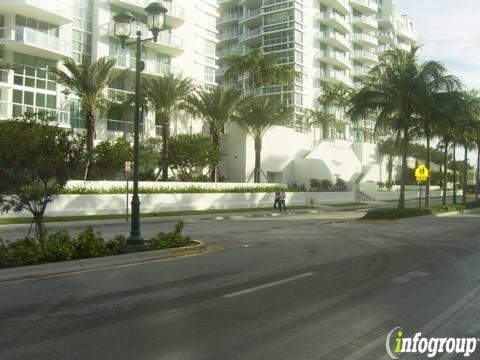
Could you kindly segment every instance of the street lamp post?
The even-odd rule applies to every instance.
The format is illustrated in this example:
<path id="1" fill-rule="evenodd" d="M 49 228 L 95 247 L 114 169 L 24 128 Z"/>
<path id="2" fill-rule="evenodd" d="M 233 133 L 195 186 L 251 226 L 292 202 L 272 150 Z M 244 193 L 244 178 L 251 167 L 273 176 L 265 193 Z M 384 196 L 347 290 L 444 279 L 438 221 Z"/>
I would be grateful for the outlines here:
<path id="1" fill-rule="evenodd" d="M 140 74 L 144 69 L 144 64 L 141 60 L 141 45 L 152 40 L 156 42 L 158 38 L 159 33 L 164 26 L 167 9 L 160 2 L 153 2 L 146 7 L 148 28 L 153 34 L 153 38 L 143 39 L 141 31 L 136 31 L 136 41 L 126 42 L 130 36 L 132 23 L 135 19 L 132 14 L 125 12 L 120 12 L 113 17 L 114 23 L 114 35 L 121 40 L 122 49 L 129 45 L 136 45 L 135 101 L 134 124 L 134 150 L 133 173 L 133 194 L 131 204 L 131 229 L 129 238 L 127 240 L 127 245 L 143 245 L 144 241 L 140 229 L 140 202 L 138 192 L 139 149 L 140 106 Z"/>

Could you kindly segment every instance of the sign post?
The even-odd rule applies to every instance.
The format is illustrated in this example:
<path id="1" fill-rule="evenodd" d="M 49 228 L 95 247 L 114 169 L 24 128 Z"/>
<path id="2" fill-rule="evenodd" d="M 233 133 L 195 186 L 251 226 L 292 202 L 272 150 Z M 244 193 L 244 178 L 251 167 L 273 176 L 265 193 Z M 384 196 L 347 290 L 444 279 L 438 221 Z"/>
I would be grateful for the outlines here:
<path id="1" fill-rule="evenodd" d="M 424 164 L 420 164 L 415 170 L 415 175 L 417 182 L 420 186 L 419 201 L 419 209 L 421 208 L 422 188 L 422 183 L 428 180 L 429 175 L 429 171 L 425 166 Z"/>
<path id="2" fill-rule="evenodd" d="M 126 179 L 126 222 L 130 221 L 129 220 L 129 183 L 128 178 L 129 180 L 129 175 L 131 172 L 132 162 L 128 161 L 126 161 L 125 164 L 125 169 L 124 171 Z"/>

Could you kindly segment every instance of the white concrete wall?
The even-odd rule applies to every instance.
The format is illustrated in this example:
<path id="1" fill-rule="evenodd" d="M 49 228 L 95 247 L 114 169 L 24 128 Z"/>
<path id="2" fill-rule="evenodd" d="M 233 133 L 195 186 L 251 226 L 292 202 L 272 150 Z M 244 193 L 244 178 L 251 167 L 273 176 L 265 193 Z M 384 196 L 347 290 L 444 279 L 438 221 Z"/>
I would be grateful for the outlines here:
<path id="1" fill-rule="evenodd" d="M 275 193 L 213 193 L 191 194 L 140 194 L 141 208 L 141 213 L 189 210 L 227 209 L 269 207 L 273 206 Z M 117 214 L 124 214 L 128 203 L 125 194 L 112 194 L 110 195 L 59 195 L 47 208 L 45 216 L 71 216 Z M 350 192 L 326 193 L 299 193 L 286 193 L 286 206 L 302 205 L 313 204 L 341 203 L 354 201 L 354 194 Z M 8 213 L 0 217 L 30 217 L 28 212 Z"/>

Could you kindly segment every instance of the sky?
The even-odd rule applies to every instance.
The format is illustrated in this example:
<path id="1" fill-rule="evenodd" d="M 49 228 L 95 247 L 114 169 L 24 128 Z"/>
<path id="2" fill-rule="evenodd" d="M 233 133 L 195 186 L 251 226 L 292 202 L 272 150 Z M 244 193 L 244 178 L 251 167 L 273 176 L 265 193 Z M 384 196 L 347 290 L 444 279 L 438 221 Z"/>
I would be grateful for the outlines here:
<path id="1" fill-rule="evenodd" d="M 435 60 L 443 62 L 449 72 L 459 77 L 468 88 L 474 88 L 480 90 L 480 0 L 395 0 L 397 13 L 409 15 L 416 22 L 419 43 L 424 46 L 420 53 L 421 60 Z"/>

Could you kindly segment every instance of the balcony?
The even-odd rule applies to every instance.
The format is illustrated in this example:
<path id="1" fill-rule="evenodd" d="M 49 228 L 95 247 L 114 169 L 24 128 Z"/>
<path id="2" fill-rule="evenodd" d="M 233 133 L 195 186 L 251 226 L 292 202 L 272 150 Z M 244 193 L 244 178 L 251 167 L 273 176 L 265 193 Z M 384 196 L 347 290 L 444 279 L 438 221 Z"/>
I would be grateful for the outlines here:
<path id="1" fill-rule="evenodd" d="M 374 64 L 378 63 L 378 55 L 373 52 L 364 50 L 355 50 L 352 55 L 354 59 L 360 62 L 368 64 Z"/>
<path id="2" fill-rule="evenodd" d="M 397 35 L 407 40 L 407 41 L 414 42 L 417 40 L 417 35 L 416 31 L 412 30 L 402 26 L 398 27 L 397 27 L 396 31 Z"/>
<path id="3" fill-rule="evenodd" d="M 73 6 L 72 1 L 64 0 L 2 0 L 0 3 L 0 13 L 8 13 L 13 11 L 14 13 L 23 15 L 34 14 L 34 18 L 51 24 L 60 25 L 64 25 L 73 21 Z"/>
<path id="4" fill-rule="evenodd" d="M 262 24 L 262 20 L 263 10 L 260 8 L 256 8 L 258 9 L 248 10 L 240 19 L 240 23 L 252 28 L 260 27 Z"/>
<path id="5" fill-rule="evenodd" d="M 240 0 L 239 5 L 245 6 L 246 8 L 253 9 L 262 6 L 262 0 Z"/>
<path id="6" fill-rule="evenodd" d="M 393 31 L 394 27 L 394 20 L 393 16 L 389 15 L 381 15 L 376 17 L 379 24 L 380 25 L 386 28 L 392 29 Z"/>
<path id="7" fill-rule="evenodd" d="M 354 33 L 352 36 L 352 41 L 357 44 L 358 44 L 363 47 L 369 48 L 378 46 L 378 39 L 368 34 L 362 33 Z"/>
<path id="8" fill-rule="evenodd" d="M 378 23 L 376 19 L 370 16 L 365 16 L 361 15 L 363 16 L 357 16 L 353 17 L 352 23 L 361 29 L 367 32 L 372 31 L 378 29 Z"/>
<path id="9" fill-rule="evenodd" d="M 326 25 L 330 26 L 342 32 L 343 33 L 350 33 L 351 31 L 351 27 L 346 17 L 338 14 L 334 12 L 324 12 L 319 14 L 319 22 Z"/>
<path id="10" fill-rule="evenodd" d="M 352 75 L 355 77 L 356 77 L 360 78 L 364 80 L 368 80 L 372 78 L 374 76 L 370 74 L 370 68 L 366 68 L 362 66 L 355 66 L 353 69 Z"/>
<path id="11" fill-rule="evenodd" d="M 218 18 L 217 23 L 217 25 L 221 25 L 228 24 L 232 23 L 237 22 L 241 19 L 242 15 L 243 14 L 237 13 L 228 13 L 230 14 L 225 14 Z"/>
<path id="12" fill-rule="evenodd" d="M 243 53 L 243 47 L 241 46 L 238 46 L 227 49 L 223 49 L 216 52 L 216 56 L 220 58 L 225 58 L 229 57 L 233 55 L 242 55 Z"/>
<path id="13" fill-rule="evenodd" d="M 219 35 L 219 42 L 226 43 L 237 41 L 238 37 L 239 39 L 239 35 L 238 31 L 231 31 L 227 32 L 221 32 Z"/>
<path id="14" fill-rule="evenodd" d="M 352 86 L 352 82 L 347 74 L 333 70 L 329 71 L 323 71 L 321 70 L 317 72 L 315 77 L 319 80 L 322 81 L 333 84 L 336 84 L 341 83 L 347 86 Z"/>
<path id="15" fill-rule="evenodd" d="M 166 25 L 171 28 L 177 28 L 183 25 L 185 21 L 185 10 L 184 8 L 162 0 L 162 4 L 167 8 L 166 19 Z M 144 10 L 153 0 L 111 0 L 111 2 L 127 10 L 134 12 L 144 12 Z"/>
<path id="16" fill-rule="evenodd" d="M 71 46 L 69 42 L 61 40 L 57 37 L 53 36 L 47 34 L 30 28 L 17 26 L 12 28 L 0 28 L 0 33 L 3 37 L 0 37 L 0 43 L 4 43 L 7 44 L 10 51 L 15 51 L 29 54 L 35 56 L 49 59 L 58 60 L 62 59 L 66 57 L 71 57 Z"/>
<path id="17" fill-rule="evenodd" d="M 240 36 L 239 41 L 241 41 L 251 47 L 254 47 L 262 44 L 262 36 L 263 32 L 261 28 L 259 27 L 254 29 L 249 29 Z"/>
<path id="18" fill-rule="evenodd" d="M 378 10 L 378 6 L 376 2 L 372 0 L 350 0 L 350 2 L 351 6 L 360 12 L 367 15 L 374 15 Z"/>
<path id="19" fill-rule="evenodd" d="M 411 46 L 410 45 L 405 43 L 397 42 L 396 47 L 399 49 L 409 52 L 411 50 Z"/>
<path id="20" fill-rule="evenodd" d="M 45 114 L 51 122 L 56 123 L 62 127 L 70 127 L 70 113 L 71 112 L 59 109 L 54 109 L 42 107 L 32 106 L 24 104 L 3 102 L 0 102 L 0 118 L 11 118 L 22 117 L 25 113 L 36 114 Z"/>
<path id="21" fill-rule="evenodd" d="M 392 32 L 385 30 L 378 30 L 377 32 L 377 36 L 378 40 L 393 46 L 395 45 L 395 34 Z"/>
<path id="22" fill-rule="evenodd" d="M 184 51 L 183 38 L 177 36 L 169 33 L 166 31 L 160 31 L 157 42 L 149 41 L 144 45 L 164 54 L 175 57 L 181 55 Z M 134 40 L 136 35 L 136 31 L 140 31 L 144 37 L 152 35 L 151 34 L 146 25 L 142 23 L 136 23 L 132 25 L 130 39 Z M 101 29 L 100 34 L 103 35 L 108 34 L 109 36 L 114 37 L 114 22 L 107 24 L 105 24 L 99 28 Z"/>
<path id="23" fill-rule="evenodd" d="M 112 101 L 117 103 L 121 103 L 125 102 L 128 98 L 133 96 L 134 92 L 118 89 L 112 88 L 108 88 L 107 91 L 107 98 Z"/>
<path id="24" fill-rule="evenodd" d="M 379 45 L 377 48 L 377 55 L 381 56 L 384 52 L 389 51 L 394 49 L 394 46 L 386 45 Z"/>
<path id="25" fill-rule="evenodd" d="M 320 41 L 332 46 L 336 47 L 344 51 L 349 51 L 350 49 L 350 43 L 348 39 L 345 35 L 336 32 L 328 31 L 326 32 L 321 32 L 320 35 Z"/>
<path id="26" fill-rule="evenodd" d="M 143 63 L 145 64 L 145 68 L 142 73 L 150 75 L 159 76 L 164 76 L 168 74 L 178 75 L 182 75 L 183 73 L 181 69 L 172 65 L 159 63 L 155 61 L 142 59 Z M 134 57 L 130 57 L 126 56 L 117 55 L 110 57 L 116 60 L 116 68 L 124 69 L 128 69 L 134 71 L 136 66 L 136 61 Z"/>
<path id="27" fill-rule="evenodd" d="M 347 69 L 351 68 L 351 63 L 350 58 L 341 53 L 332 51 L 321 51 L 317 53 L 317 58 L 322 62 L 330 64 L 345 69 Z"/>
<path id="28" fill-rule="evenodd" d="M 351 9 L 348 0 L 322 0 L 322 4 L 326 6 L 331 7 L 344 15 L 348 15 L 351 13 Z"/>

